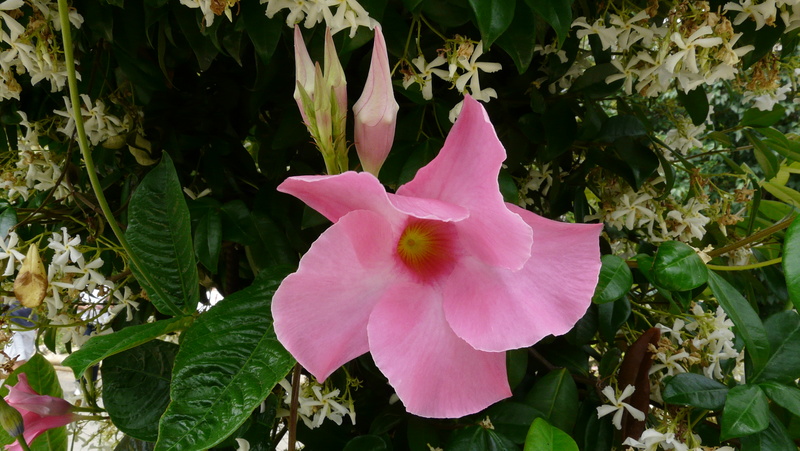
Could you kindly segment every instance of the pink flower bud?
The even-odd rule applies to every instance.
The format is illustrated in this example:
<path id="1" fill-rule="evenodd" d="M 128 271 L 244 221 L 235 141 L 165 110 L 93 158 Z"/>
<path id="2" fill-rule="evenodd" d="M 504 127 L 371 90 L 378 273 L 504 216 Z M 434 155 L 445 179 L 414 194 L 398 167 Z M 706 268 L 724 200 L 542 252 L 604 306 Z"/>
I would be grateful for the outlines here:
<path id="1" fill-rule="evenodd" d="M 65 425 L 79 418 L 72 413 L 73 406 L 62 398 L 39 394 L 29 385 L 26 373 L 19 373 L 17 385 L 8 386 L 9 394 L 5 398 L 6 403 L 21 413 L 24 424 L 24 437 L 26 442 L 30 443 L 37 437 L 47 430 Z M 19 444 L 9 445 L 9 451 L 18 451 L 22 449 Z"/>
<path id="2" fill-rule="evenodd" d="M 301 93 L 301 88 L 309 98 L 313 98 L 315 77 L 315 66 L 311 59 L 304 42 L 300 28 L 296 25 L 294 31 L 294 42 L 296 73 L 296 81 L 294 93 L 294 97 L 297 103 L 304 121 L 307 125 L 309 122 L 305 110 L 303 102 L 303 96 Z"/>
<path id="3" fill-rule="evenodd" d="M 376 26 L 373 51 L 369 74 L 362 95 L 354 105 L 355 127 L 355 146 L 363 168 L 377 177 L 378 173 L 392 146 L 399 106 L 394 98 L 386 45 L 380 27 Z"/>

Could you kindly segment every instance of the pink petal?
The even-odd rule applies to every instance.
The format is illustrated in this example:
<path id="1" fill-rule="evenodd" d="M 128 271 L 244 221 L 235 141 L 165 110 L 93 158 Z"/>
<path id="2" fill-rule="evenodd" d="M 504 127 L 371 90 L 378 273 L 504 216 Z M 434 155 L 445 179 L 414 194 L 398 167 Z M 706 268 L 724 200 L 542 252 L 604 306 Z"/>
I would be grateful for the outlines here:
<path id="1" fill-rule="evenodd" d="M 368 330 L 370 350 L 377 365 L 393 386 L 409 412 L 419 416 L 440 418 L 459 417 L 480 411 L 493 403 L 511 395 L 505 368 L 505 354 L 477 351 L 455 335 L 446 322 L 441 306 L 440 292 L 428 286 L 408 283 L 392 285 L 374 309 L 369 319 Z"/>
<path id="2" fill-rule="evenodd" d="M 26 441 L 29 445 L 39 436 L 48 430 L 66 425 L 78 419 L 76 415 L 70 414 L 54 416 L 41 416 L 31 413 L 30 416 L 23 416 L 25 427 L 23 435 Z M 9 450 L 21 449 L 16 441 L 14 446 L 9 447 Z"/>
<path id="3" fill-rule="evenodd" d="M 585 313 L 590 304 L 598 278 L 600 267 L 599 236 L 602 224 L 573 224 L 556 222 L 539 216 L 510 204 L 509 209 L 520 215 L 533 229 L 535 238 L 530 260 L 520 271 L 514 272 L 501 268 L 488 266 L 475 258 L 465 258 L 457 265 L 444 289 L 444 309 L 447 320 L 457 335 L 477 349 L 488 351 L 499 351 L 530 346 L 549 334 L 557 335 L 566 334 Z"/>
<path id="4" fill-rule="evenodd" d="M 53 415 L 62 415 L 71 411 L 73 407 L 71 404 L 63 399 L 51 396 L 31 394 L 15 389 L 15 387 L 9 386 L 9 394 L 6 398 L 8 404 L 17 409 L 22 409 L 42 415 L 52 416 Z"/>
<path id="5" fill-rule="evenodd" d="M 345 215 L 318 238 L 301 260 L 297 272 L 287 277 L 273 296 L 272 307 L 275 331 L 279 340 L 294 357 L 319 380 L 323 380 L 344 363 L 368 351 L 367 322 L 372 309 L 384 292 L 387 285 L 395 278 L 393 250 L 397 240 L 392 234 L 391 226 L 376 213 L 360 210 Z"/>
<path id="6" fill-rule="evenodd" d="M 435 199 L 468 208 L 471 213 L 470 218 L 459 224 L 459 233 L 464 237 L 463 242 L 468 251 L 488 264 L 516 270 L 522 267 L 529 257 L 532 238 L 531 230 L 519 216 L 509 211 L 505 206 L 499 190 L 498 175 L 506 154 L 484 109 L 477 101 L 466 95 L 463 109 L 437 157 L 427 165 L 420 169 L 413 180 L 399 188 L 397 194 L 402 195 Z"/>
<path id="7" fill-rule="evenodd" d="M 341 217 L 354 210 L 368 210 L 378 213 L 391 223 L 396 224 L 403 221 L 409 215 L 425 219 L 436 219 L 446 221 L 459 221 L 469 216 L 469 211 L 462 207 L 431 199 L 418 199 L 394 195 L 389 196 L 376 177 L 368 173 L 358 173 L 350 171 L 342 174 L 330 176 L 306 176 L 290 177 L 278 186 L 278 190 L 298 198 L 333 222 L 337 222 Z"/>
<path id="8" fill-rule="evenodd" d="M 24 373 L 19 373 L 17 377 L 18 381 L 16 385 L 12 386 L 8 386 L 9 389 L 14 389 L 23 393 L 38 395 L 38 393 L 32 389 L 27 379 L 27 375 Z M 11 393 L 11 390 L 8 391 Z"/>

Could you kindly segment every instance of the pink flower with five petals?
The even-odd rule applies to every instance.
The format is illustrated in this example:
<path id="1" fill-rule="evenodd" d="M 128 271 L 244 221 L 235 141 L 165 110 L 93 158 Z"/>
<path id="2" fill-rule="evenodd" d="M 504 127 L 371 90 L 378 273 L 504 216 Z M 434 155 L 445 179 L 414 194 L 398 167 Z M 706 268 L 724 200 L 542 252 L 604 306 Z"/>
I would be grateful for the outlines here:
<path id="1" fill-rule="evenodd" d="M 7 403 L 19 411 L 22 415 L 24 430 L 23 434 L 25 441 L 29 444 L 40 435 L 50 429 L 66 425 L 78 418 L 72 412 L 73 406 L 63 399 L 51 396 L 38 394 L 28 383 L 26 374 L 20 372 L 16 386 L 8 386 L 9 394 L 5 398 Z M 16 442 L 6 448 L 10 451 L 22 451 L 21 446 Z"/>
<path id="2" fill-rule="evenodd" d="M 571 224 L 555 222 L 504 202 L 498 187 L 498 173 L 506 154 L 482 105 L 468 96 L 461 114 L 437 157 L 394 194 L 387 193 L 377 179 L 369 173 L 347 172 L 339 175 L 291 177 L 277 188 L 299 198 L 333 222 L 302 258 L 297 271 L 286 278 L 274 295 L 272 306 L 275 331 L 280 341 L 313 376 L 322 381 L 344 363 L 368 351 L 410 413 L 427 417 L 458 417 L 474 413 L 512 394 L 506 376 L 505 350 L 531 346 L 547 335 L 565 333 L 583 316 L 591 301 L 600 268 L 599 242 L 600 224 Z"/>

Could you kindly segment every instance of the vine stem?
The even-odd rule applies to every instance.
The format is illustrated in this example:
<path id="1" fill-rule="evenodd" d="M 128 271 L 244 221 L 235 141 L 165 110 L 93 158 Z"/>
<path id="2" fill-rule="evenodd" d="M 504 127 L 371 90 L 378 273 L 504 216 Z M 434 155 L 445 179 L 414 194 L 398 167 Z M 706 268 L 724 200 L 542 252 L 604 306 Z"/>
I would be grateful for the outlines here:
<path id="1" fill-rule="evenodd" d="M 302 367 L 298 362 L 294 368 L 292 378 L 292 389 L 290 409 L 289 422 L 288 429 L 289 427 L 288 451 L 295 451 L 296 447 L 296 434 L 299 403 L 299 396 L 301 373 Z"/>
<path id="2" fill-rule="evenodd" d="M 71 24 L 69 20 L 69 7 L 66 0 L 58 0 L 58 8 L 62 32 L 65 62 L 67 73 L 69 92 L 78 138 L 78 142 L 81 153 L 92 188 L 104 217 L 130 260 L 131 264 L 143 274 L 141 263 L 132 251 L 123 231 L 117 222 L 103 192 L 92 157 L 87 138 L 83 118 L 81 112 L 81 106 L 78 88 L 71 31 Z"/>
<path id="3" fill-rule="evenodd" d="M 30 451 L 29 445 L 27 443 L 24 438 L 23 434 L 20 434 L 17 438 L 18 443 L 22 449 L 24 451 Z"/>

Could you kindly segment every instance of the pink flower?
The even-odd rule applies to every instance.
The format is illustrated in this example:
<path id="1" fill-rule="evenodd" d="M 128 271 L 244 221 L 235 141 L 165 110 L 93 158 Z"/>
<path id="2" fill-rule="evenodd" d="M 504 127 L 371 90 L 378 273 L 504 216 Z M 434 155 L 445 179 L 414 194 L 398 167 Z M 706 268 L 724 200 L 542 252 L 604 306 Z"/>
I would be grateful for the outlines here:
<path id="1" fill-rule="evenodd" d="M 5 399 L 9 405 L 18 410 L 22 415 L 24 426 L 23 436 L 28 444 L 47 430 L 65 425 L 78 419 L 72 412 L 73 406 L 63 399 L 51 396 L 41 395 L 35 392 L 28 383 L 26 374 L 20 372 L 16 386 L 8 386 L 9 392 Z M 18 443 L 8 446 L 8 451 L 22 451 Z"/>
<path id="2" fill-rule="evenodd" d="M 299 198 L 335 223 L 317 239 L 302 259 L 297 272 L 287 277 L 274 295 L 272 308 L 278 340 L 321 382 L 344 363 L 368 351 L 410 413 L 427 417 L 458 417 L 474 413 L 511 394 L 506 375 L 505 350 L 530 346 L 549 334 L 565 334 L 585 312 L 591 301 L 600 266 L 598 237 L 602 224 L 560 224 L 504 202 L 498 187 L 498 175 L 505 153 L 481 104 L 467 96 L 460 115 L 438 156 L 395 194 L 387 193 L 373 174 L 348 172 L 339 175 L 291 177 L 278 188 Z"/>
<path id="3" fill-rule="evenodd" d="M 353 108 L 355 119 L 355 125 L 354 129 L 356 149 L 364 170 L 377 176 L 392 146 L 399 107 L 394 97 L 386 46 L 380 27 L 376 25 L 375 30 L 374 44 L 370 68 L 362 95 L 355 104 Z"/>

